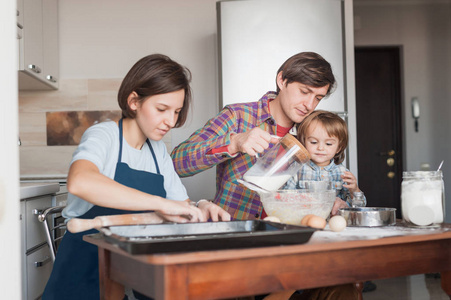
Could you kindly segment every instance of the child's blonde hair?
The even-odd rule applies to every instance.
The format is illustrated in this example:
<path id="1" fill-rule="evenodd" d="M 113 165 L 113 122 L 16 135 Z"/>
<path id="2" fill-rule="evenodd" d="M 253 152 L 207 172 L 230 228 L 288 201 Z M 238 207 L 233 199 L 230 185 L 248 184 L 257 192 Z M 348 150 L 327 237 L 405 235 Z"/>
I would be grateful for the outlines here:
<path id="1" fill-rule="evenodd" d="M 331 137 L 336 137 L 339 141 L 338 151 L 334 157 L 334 163 L 338 165 L 344 161 L 345 156 L 344 152 L 348 144 L 348 131 L 346 123 L 341 117 L 334 113 L 322 110 L 316 110 L 308 116 L 298 125 L 297 130 L 297 138 L 305 147 L 305 140 L 308 128 L 310 127 L 312 123 L 316 121 L 324 127 L 327 133 Z"/>

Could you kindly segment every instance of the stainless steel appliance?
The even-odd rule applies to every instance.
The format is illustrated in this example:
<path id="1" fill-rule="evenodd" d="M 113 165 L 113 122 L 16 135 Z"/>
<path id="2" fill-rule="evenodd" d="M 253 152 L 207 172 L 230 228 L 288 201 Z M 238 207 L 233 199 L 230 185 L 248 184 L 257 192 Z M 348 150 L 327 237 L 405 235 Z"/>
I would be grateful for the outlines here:
<path id="1" fill-rule="evenodd" d="M 346 164 L 357 177 L 355 165 L 357 158 L 355 126 L 355 99 L 353 87 L 354 78 L 353 67 L 353 49 L 352 6 L 352 1 L 346 0 L 247 0 L 243 1 L 217 1 L 219 51 L 220 67 L 220 109 L 228 104 L 244 102 L 257 101 L 265 93 L 270 90 L 275 90 L 275 79 L 277 70 L 286 59 L 297 53 L 307 51 L 317 52 L 330 62 L 337 81 L 337 87 L 330 97 L 321 101 L 317 108 L 332 111 L 337 113 L 348 122 L 352 139 L 348 149 Z"/>

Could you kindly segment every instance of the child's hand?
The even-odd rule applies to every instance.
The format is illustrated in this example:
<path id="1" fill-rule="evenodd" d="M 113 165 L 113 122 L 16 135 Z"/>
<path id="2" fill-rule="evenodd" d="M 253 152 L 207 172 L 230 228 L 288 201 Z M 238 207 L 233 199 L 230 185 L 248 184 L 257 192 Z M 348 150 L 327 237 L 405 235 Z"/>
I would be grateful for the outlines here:
<path id="1" fill-rule="evenodd" d="M 338 210 L 341 208 L 347 208 L 349 207 L 346 202 L 341 199 L 337 197 L 336 198 L 331 212 L 331 216 L 334 216 L 338 214 Z"/>
<path id="2" fill-rule="evenodd" d="M 343 179 L 343 187 L 346 187 L 350 192 L 352 196 L 354 192 L 359 192 L 360 190 L 357 184 L 357 180 L 354 175 L 351 172 L 347 171 L 340 177 Z"/>

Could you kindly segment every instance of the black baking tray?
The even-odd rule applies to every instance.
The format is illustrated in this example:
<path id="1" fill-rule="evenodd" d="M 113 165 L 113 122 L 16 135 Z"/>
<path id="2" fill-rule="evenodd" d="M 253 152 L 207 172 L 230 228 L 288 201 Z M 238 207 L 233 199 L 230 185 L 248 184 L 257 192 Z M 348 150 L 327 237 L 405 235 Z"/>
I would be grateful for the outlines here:
<path id="1" fill-rule="evenodd" d="M 117 246 L 131 254 L 152 254 L 232 249 L 302 244 L 307 242 L 316 229 L 303 226 L 298 226 L 259 220 L 246 220 L 244 221 L 194 223 L 186 223 L 182 224 L 172 223 L 145 225 L 132 225 L 103 227 L 98 230 L 104 234 L 106 241 Z"/>

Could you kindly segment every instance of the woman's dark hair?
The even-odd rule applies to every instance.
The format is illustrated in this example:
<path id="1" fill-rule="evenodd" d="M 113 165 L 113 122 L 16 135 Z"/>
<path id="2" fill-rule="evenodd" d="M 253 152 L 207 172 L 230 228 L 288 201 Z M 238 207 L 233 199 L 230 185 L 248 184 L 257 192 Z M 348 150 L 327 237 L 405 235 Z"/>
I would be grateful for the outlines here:
<path id="1" fill-rule="evenodd" d="M 176 123 L 174 127 L 181 127 L 186 121 L 190 104 L 192 100 L 192 94 L 190 86 L 191 76 L 189 69 L 172 60 L 167 56 L 160 54 L 152 54 L 140 59 L 129 71 L 122 82 L 118 92 L 118 102 L 121 109 L 123 118 L 136 118 L 136 112 L 130 109 L 127 99 L 132 92 L 136 92 L 139 98 L 137 99 L 141 104 L 151 96 L 179 91 L 183 89 L 185 93 L 183 105 Z"/>
<path id="2" fill-rule="evenodd" d="M 329 85 L 326 97 L 330 95 L 336 84 L 336 81 L 332 71 L 331 65 L 319 54 L 312 52 L 303 52 L 296 54 L 286 60 L 282 65 L 277 72 L 278 75 L 282 71 L 282 80 L 287 80 L 286 84 L 297 82 L 313 87 L 318 88 Z M 277 78 L 276 80 L 277 92 L 281 91 L 277 84 Z"/>
<path id="3" fill-rule="evenodd" d="M 315 122 L 317 122 L 323 126 L 330 137 L 336 137 L 338 140 L 338 151 L 334 157 L 334 163 L 338 165 L 344 161 L 345 155 L 345 150 L 348 145 L 348 131 L 346 122 L 339 116 L 334 113 L 322 110 L 316 110 L 309 115 L 298 125 L 297 130 L 297 138 L 305 147 L 305 142 L 306 136 L 310 126 Z"/>

